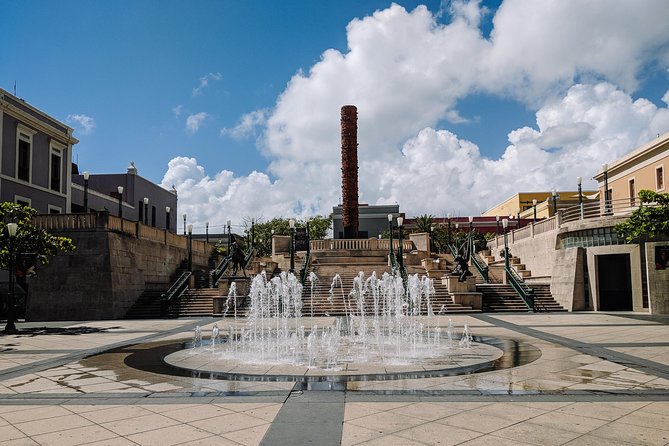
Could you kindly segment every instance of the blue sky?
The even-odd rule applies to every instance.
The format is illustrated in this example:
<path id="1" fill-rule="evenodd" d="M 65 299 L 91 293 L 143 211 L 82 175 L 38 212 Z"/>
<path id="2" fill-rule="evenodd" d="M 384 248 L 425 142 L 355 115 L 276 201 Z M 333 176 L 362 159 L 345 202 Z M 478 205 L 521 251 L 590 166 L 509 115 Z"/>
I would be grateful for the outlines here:
<path id="1" fill-rule="evenodd" d="M 359 106 L 361 203 L 397 203 L 409 214 L 478 213 L 520 190 L 572 189 L 575 176 L 592 177 L 602 163 L 609 162 L 669 128 L 667 105 L 669 54 L 668 2 L 540 2 L 520 0 L 472 2 L 296 1 L 193 1 L 122 1 L 118 2 L 1 0 L 0 39 L 4 49 L 0 86 L 11 92 L 16 80 L 18 96 L 75 128 L 80 141 L 73 155 L 81 168 L 97 174 L 123 171 L 132 159 L 143 177 L 179 190 L 179 206 L 195 223 L 327 213 L 339 200 L 339 108 L 349 102 Z"/>

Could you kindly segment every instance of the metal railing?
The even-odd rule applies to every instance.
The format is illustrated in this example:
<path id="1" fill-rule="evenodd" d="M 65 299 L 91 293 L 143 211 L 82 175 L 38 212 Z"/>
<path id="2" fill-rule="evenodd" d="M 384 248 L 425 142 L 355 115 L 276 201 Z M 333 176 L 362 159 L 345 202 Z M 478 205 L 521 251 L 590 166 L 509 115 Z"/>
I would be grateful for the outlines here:
<path id="1" fill-rule="evenodd" d="M 246 269 L 251 261 L 255 255 L 256 251 L 255 248 L 250 248 L 248 252 L 246 253 L 244 258 L 243 269 Z"/>
<path id="2" fill-rule="evenodd" d="M 596 218 L 608 216 L 624 216 L 630 214 L 636 210 L 641 206 L 641 200 L 637 197 L 629 198 L 611 200 L 604 200 L 597 202 L 584 203 L 580 206 L 578 205 L 567 208 L 562 211 L 561 223 L 579 220 Z"/>
<path id="3" fill-rule="evenodd" d="M 300 282 L 303 286 L 308 275 L 307 274 L 308 270 L 311 263 L 311 252 L 307 252 L 307 254 L 304 259 L 303 263 L 300 269 Z"/>
<path id="4" fill-rule="evenodd" d="M 192 272 L 186 271 L 181 275 L 165 293 L 161 295 L 161 315 L 165 317 L 171 307 L 179 301 L 181 297 L 188 288 L 188 282 Z"/>
<path id="5" fill-rule="evenodd" d="M 479 258 L 477 253 L 473 253 L 471 257 L 471 262 L 479 273 L 483 279 L 485 283 L 489 283 L 489 270 L 488 266 L 484 263 L 482 259 Z"/>
<path id="6" fill-rule="evenodd" d="M 223 275 L 229 266 L 231 262 L 231 257 L 226 255 L 219 263 L 215 268 L 210 271 L 210 286 L 213 288 L 217 287 L 220 279 Z"/>
<path id="7" fill-rule="evenodd" d="M 505 266 L 505 270 L 507 277 L 509 283 L 528 308 L 529 311 L 531 312 L 535 311 L 535 307 L 534 290 L 527 285 L 523 280 L 511 266 Z"/>

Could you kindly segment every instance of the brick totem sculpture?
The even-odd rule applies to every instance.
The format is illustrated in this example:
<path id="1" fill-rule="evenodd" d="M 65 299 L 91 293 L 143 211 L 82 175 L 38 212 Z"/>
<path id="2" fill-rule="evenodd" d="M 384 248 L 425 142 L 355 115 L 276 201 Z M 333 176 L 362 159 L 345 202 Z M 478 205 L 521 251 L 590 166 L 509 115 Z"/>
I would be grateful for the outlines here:
<path id="1" fill-rule="evenodd" d="M 346 239 L 353 239 L 358 238 L 358 170 L 357 149 L 358 145 L 357 140 L 357 108 L 352 105 L 346 105 L 341 108 L 342 173 L 342 218 L 344 237 Z"/>

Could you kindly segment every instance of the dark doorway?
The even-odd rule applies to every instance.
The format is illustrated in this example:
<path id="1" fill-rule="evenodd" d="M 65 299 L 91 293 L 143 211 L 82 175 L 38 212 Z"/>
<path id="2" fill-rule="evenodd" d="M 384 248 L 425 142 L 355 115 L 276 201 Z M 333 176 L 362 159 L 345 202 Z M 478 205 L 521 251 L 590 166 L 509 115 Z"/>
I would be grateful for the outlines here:
<path id="1" fill-rule="evenodd" d="M 612 254 L 610 255 L 601 255 L 597 256 L 599 291 L 599 309 L 605 311 L 631 311 L 633 307 L 631 279 L 630 254 Z"/>

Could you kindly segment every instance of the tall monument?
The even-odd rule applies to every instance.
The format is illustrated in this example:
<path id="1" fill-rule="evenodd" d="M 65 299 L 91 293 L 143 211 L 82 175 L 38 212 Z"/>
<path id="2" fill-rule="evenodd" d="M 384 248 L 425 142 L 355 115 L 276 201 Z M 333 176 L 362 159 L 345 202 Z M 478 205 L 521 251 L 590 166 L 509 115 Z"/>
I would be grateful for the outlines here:
<path id="1" fill-rule="evenodd" d="M 359 221 L 358 216 L 358 170 L 357 149 L 358 145 L 357 140 L 357 108 L 353 105 L 346 105 L 341 108 L 342 179 L 342 213 L 343 235 L 345 239 L 354 239 L 358 238 Z"/>

